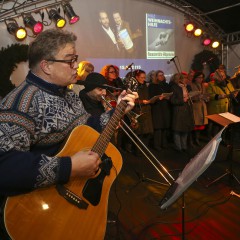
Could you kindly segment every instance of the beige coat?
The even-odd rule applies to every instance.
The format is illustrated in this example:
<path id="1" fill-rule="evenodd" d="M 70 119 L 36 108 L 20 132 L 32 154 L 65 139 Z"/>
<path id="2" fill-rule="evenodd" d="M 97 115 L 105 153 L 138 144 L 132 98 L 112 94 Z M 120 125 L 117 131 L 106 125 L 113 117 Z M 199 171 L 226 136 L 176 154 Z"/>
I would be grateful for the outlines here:
<path id="1" fill-rule="evenodd" d="M 195 125 L 202 126 L 200 125 L 205 125 L 208 123 L 208 119 L 206 118 L 207 114 L 207 108 L 206 104 L 207 100 L 208 100 L 206 96 L 201 94 L 206 94 L 206 90 L 204 86 L 203 85 L 196 82 L 195 82 L 191 84 L 192 91 L 200 91 L 201 93 L 200 95 L 192 98 L 193 105 L 193 109 L 194 119 Z"/>

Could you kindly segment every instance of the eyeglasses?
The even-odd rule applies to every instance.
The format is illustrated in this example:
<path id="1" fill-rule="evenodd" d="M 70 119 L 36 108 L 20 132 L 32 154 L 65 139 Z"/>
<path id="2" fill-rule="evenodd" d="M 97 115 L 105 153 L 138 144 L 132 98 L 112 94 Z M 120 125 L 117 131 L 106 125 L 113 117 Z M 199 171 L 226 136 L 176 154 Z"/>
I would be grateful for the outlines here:
<path id="1" fill-rule="evenodd" d="M 58 62 L 66 63 L 70 65 L 71 68 L 73 68 L 76 61 L 77 63 L 78 59 L 78 55 L 73 55 L 75 56 L 71 59 L 67 60 L 63 60 L 51 59 L 47 59 L 47 61 Z"/>

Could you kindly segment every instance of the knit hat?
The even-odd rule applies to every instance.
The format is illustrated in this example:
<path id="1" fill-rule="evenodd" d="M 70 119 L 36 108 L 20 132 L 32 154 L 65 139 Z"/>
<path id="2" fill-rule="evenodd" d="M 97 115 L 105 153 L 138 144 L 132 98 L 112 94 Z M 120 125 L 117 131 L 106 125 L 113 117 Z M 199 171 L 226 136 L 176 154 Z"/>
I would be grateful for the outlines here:
<path id="1" fill-rule="evenodd" d="M 98 87 L 103 88 L 107 88 L 107 87 L 103 85 L 108 83 L 107 82 L 107 81 L 104 76 L 96 72 L 91 72 L 93 73 L 88 74 L 85 80 L 85 81 L 80 82 L 82 83 L 80 84 L 85 86 L 85 91 L 87 92 L 91 91 L 96 88 Z"/>

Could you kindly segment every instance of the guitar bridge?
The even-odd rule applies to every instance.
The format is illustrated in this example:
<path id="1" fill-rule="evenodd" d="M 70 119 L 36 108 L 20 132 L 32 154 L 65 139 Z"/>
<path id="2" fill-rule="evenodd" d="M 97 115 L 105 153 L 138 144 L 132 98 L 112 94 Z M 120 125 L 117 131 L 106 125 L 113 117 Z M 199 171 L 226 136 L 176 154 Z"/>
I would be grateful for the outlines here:
<path id="1" fill-rule="evenodd" d="M 56 187 L 57 190 L 60 195 L 64 197 L 67 201 L 81 209 L 87 209 L 87 208 L 89 204 L 82 199 L 71 191 L 63 186 L 58 184 Z"/>

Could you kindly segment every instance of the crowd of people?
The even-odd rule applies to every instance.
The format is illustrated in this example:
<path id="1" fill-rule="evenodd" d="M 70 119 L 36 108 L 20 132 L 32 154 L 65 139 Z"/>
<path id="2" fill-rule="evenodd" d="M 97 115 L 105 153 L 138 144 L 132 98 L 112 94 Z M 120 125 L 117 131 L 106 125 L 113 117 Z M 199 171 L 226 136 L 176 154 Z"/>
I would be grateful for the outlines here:
<path id="1" fill-rule="evenodd" d="M 99 169 L 101 162 L 97 153 L 90 151 L 80 151 L 71 156 L 59 157 L 55 156 L 71 131 L 77 126 L 86 124 L 101 132 L 114 112 L 117 105 L 123 100 L 127 102 L 124 120 L 145 145 L 159 151 L 169 146 L 170 140 L 174 145 L 174 150 L 182 153 L 186 151 L 189 146 L 199 145 L 201 131 L 207 128 L 209 132 L 209 137 L 217 133 L 219 126 L 208 123 L 207 115 L 225 112 L 230 112 L 240 117 L 240 104 L 238 91 L 240 87 L 240 69 L 231 79 L 227 75 L 225 70 L 221 65 L 212 75 L 212 80 L 206 84 L 204 74 L 195 70 L 173 74 L 168 83 L 162 70 L 154 70 L 147 74 L 144 70 L 137 70 L 129 72 L 123 80 L 119 76 L 119 67 L 110 64 L 103 67 L 100 73 L 94 72 L 94 65 L 87 61 L 78 62 L 75 45 L 76 37 L 73 33 L 56 29 L 50 29 L 40 33 L 29 46 L 29 71 L 24 82 L 5 97 L 0 104 L 0 205 L 7 196 L 25 193 L 41 187 L 67 183 L 71 177 L 93 177 Z M 118 127 L 111 140 L 119 149 L 139 153 L 137 148 L 132 145 L 122 128 L 122 122 Z M 137 89 L 132 92 L 126 91 L 132 78 L 139 83 Z M 0 231 L 0 239 L 6 237 L 5 231 Z M 114 13 L 116 22 L 120 19 L 119 14 Z M 146 82 L 147 75 L 151 80 Z M 102 23 L 104 17 L 102 12 Z"/>
<path id="2" fill-rule="evenodd" d="M 138 94 L 139 98 L 135 101 L 135 106 L 130 117 L 125 116 L 124 121 L 131 127 L 133 131 L 147 147 L 151 147 L 158 151 L 168 147 L 172 142 L 174 150 L 181 152 L 186 152 L 189 147 L 199 146 L 202 133 L 204 132 L 207 138 L 211 139 L 220 130 L 220 126 L 212 121 L 208 121 L 207 115 L 230 112 L 240 117 L 239 108 L 238 93 L 240 78 L 240 70 L 231 79 L 227 74 L 223 65 L 219 66 L 214 73 L 211 74 L 211 82 L 206 82 L 204 72 L 191 70 L 188 73 L 184 72 L 173 74 L 169 82 L 167 82 L 163 70 L 153 70 L 147 74 L 142 70 L 129 71 L 124 79 L 119 78 L 119 67 L 112 65 L 104 65 L 100 73 L 106 78 L 106 85 L 114 87 L 105 89 L 103 95 L 106 101 L 111 104 L 112 109 L 116 106 L 116 102 L 117 96 L 122 92 L 118 89 L 123 89 L 129 79 L 134 76 L 138 83 Z M 129 140 L 121 129 L 118 129 L 113 143 L 120 149 L 133 152 L 138 152 L 137 148 Z M 108 105 L 100 99 L 105 109 L 109 109 Z M 95 81 L 93 77 L 92 82 Z"/>

